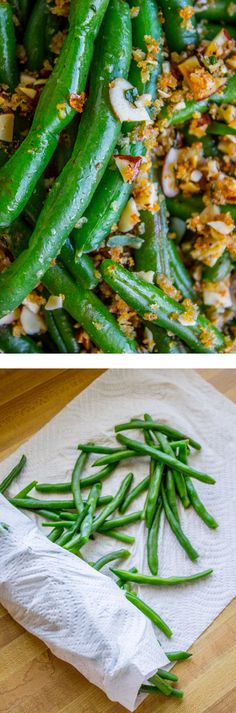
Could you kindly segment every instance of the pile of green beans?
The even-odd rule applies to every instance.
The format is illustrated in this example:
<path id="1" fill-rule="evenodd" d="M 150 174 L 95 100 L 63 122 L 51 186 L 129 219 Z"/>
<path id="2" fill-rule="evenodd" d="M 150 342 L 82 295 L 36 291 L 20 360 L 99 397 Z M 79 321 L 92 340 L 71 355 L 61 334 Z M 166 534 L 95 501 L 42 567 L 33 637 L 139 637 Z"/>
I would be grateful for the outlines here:
<path id="1" fill-rule="evenodd" d="M 191 449 L 200 450 L 201 446 L 195 439 L 166 423 L 153 419 L 151 415 L 145 413 L 143 418 L 134 418 L 127 422 L 115 425 L 114 433 L 118 442 L 115 446 L 93 442 L 78 445 L 79 454 L 72 470 L 70 479 L 56 483 L 40 483 L 34 480 L 24 487 L 12 498 L 8 491 L 12 482 L 21 472 L 26 463 L 26 457 L 22 456 L 19 462 L 3 480 L 0 484 L 0 490 L 15 507 L 36 512 L 43 519 L 41 523 L 44 528 L 50 528 L 48 539 L 75 555 L 85 559 L 82 551 L 87 542 L 97 538 L 107 536 L 130 545 L 134 544 L 136 538 L 125 533 L 122 528 L 144 519 L 147 530 L 147 562 L 150 574 L 139 572 L 134 566 L 126 570 L 111 566 L 111 570 L 128 601 L 142 612 L 167 638 L 171 638 L 172 632 L 167 622 L 135 592 L 133 585 L 171 586 L 189 584 L 211 575 L 213 570 L 209 569 L 184 576 L 178 575 L 163 577 L 158 574 L 159 567 L 158 540 L 161 519 L 164 515 L 178 542 L 193 562 L 199 555 L 182 529 L 180 511 L 178 505 L 178 495 L 184 507 L 193 507 L 198 515 L 208 527 L 215 528 L 219 525 L 202 503 L 192 482 L 192 478 L 211 484 L 215 482 L 213 478 L 192 468 L 187 459 Z M 142 456 L 149 457 L 149 473 L 133 488 L 134 473 L 130 471 L 123 479 L 113 496 L 102 495 L 103 481 L 110 476 L 121 460 L 132 459 Z M 176 675 L 159 668 L 155 675 L 150 678 L 149 682 L 141 687 L 140 692 L 161 693 L 182 698 L 183 692 L 171 685 L 179 680 Z M 127 549 L 111 550 L 89 565 L 98 571 L 112 562 L 131 557 L 131 551 Z M 139 441 L 120 435 L 121 431 L 134 429 L 142 431 L 145 440 Z M 143 508 L 135 511 L 127 511 L 130 505 L 145 491 L 146 496 Z M 170 661 L 188 657 L 187 652 L 174 652 L 167 655 Z M 58 499 L 36 498 L 32 493 L 33 489 L 45 496 L 58 494 Z M 97 469 L 87 473 L 88 459 L 96 455 L 91 465 Z M 64 499 L 64 493 L 69 493 L 69 499 Z"/>
<path id="2" fill-rule="evenodd" d="M 49 310 L 39 307 L 47 332 L 30 336 L 22 335 L 5 321 L 0 328 L 0 350 L 5 353 L 76 353 L 98 350 L 107 353 L 136 353 L 143 350 L 164 353 L 217 353 L 234 349 L 233 324 L 226 313 L 223 327 L 219 328 L 212 312 L 204 302 L 204 283 L 208 281 L 216 285 L 232 275 L 235 265 L 234 254 L 227 249 L 213 265 L 201 264 L 200 293 L 191 256 L 185 252 L 185 236 L 190 243 L 194 234 L 185 221 L 204 210 L 205 202 L 204 187 L 195 193 L 166 196 L 161 171 L 169 138 L 172 148 L 190 146 L 200 139 L 205 158 L 221 158 L 223 140 L 235 135 L 236 129 L 215 113 L 217 107 L 235 104 L 236 74 L 226 67 L 227 81 L 218 91 L 198 101 L 184 92 L 176 106 L 161 84 L 166 72 L 166 45 L 179 94 L 179 72 L 173 69 L 183 60 L 198 55 L 203 70 L 202 48 L 223 29 L 235 38 L 233 3 L 216 0 L 209 4 L 190 0 L 138 0 L 135 4 L 130 0 L 70 0 L 69 19 L 55 15 L 48 0 L 1 0 L 0 5 L 0 83 L 3 94 L 0 116 L 8 112 L 14 115 L 13 141 L 0 141 L 0 241 L 8 258 L 0 275 L 0 320 L 20 306 L 30 292 L 44 286 L 44 294 L 63 295 L 63 309 Z M 130 81 L 132 87 L 122 98 L 136 106 L 137 97 L 144 96 L 152 124 L 120 118 L 111 103 L 109 89 L 116 78 Z M 157 210 L 138 204 L 139 223 L 122 234 L 119 222 L 131 196 L 135 193 L 145 162 L 150 189 L 156 197 Z M 138 163 L 138 175 L 125 178 L 116 163 L 116 155 Z M 207 133 L 198 140 L 189 121 L 207 113 Z M 118 313 L 123 301 L 130 307 L 132 333 L 138 341 L 129 338 L 130 330 Z M 233 203 L 222 202 L 219 212 L 229 212 L 236 221 L 236 209 Z M 58 35 L 64 41 L 58 56 L 51 40 Z M 28 111 L 21 107 L 21 91 L 32 102 Z M 186 300 L 196 315 L 188 321 L 185 314 Z M 121 252 L 117 259 L 105 260 L 116 247 Z M 180 300 L 171 298 L 171 287 L 180 294 Z M 229 163 L 229 177 L 233 176 L 233 161 Z M 177 219 L 183 221 L 179 232 L 177 226 Z M 162 131 L 164 141 L 159 158 Z M 17 45 L 21 47 L 19 59 Z"/>

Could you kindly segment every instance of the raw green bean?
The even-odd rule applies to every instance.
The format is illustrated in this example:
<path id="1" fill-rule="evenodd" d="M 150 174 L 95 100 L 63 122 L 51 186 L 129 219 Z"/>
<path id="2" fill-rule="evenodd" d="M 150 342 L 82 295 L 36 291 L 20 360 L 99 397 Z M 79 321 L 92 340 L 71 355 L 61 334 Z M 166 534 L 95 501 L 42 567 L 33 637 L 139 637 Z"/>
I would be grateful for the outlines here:
<path id="1" fill-rule="evenodd" d="M 71 527 L 68 529 L 66 533 L 62 534 L 59 539 L 58 544 L 60 544 L 60 546 L 64 547 L 71 541 L 73 536 L 80 530 L 88 515 L 90 504 L 91 503 L 87 502 L 83 509 L 83 510 L 78 516 L 74 522 L 74 524 L 71 523 Z M 96 503 L 100 492 L 101 488 L 96 488 Z M 92 495 L 94 496 L 94 491 Z"/>
<path id="2" fill-rule="evenodd" d="M 49 520 L 55 521 L 55 522 L 60 520 L 60 515 L 56 513 L 53 511 L 41 509 L 42 510 L 38 510 L 38 515 L 45 518 Z M 18 497 L 17 495 L 16 497 Z"/>
<path id="3" fill-rule="evenodd" d="M 169 506 L 165 491 L 164 485 L 162 483 L 161 492 L 162 498 L 165 514 L 171 528 L 174 533 L 180 544 L 188 555 L 191 560 L 193 561 L 197 559 L 199 555 L 183 531 L 181 527 L 175 517 L 170 507 Z"/>
<path id="4" fill-rule="evenodd" d="M 131 307 L 145 320 L 147 320 L 172 332 L 178 336 L 195 352 L 200 353 L 214 353 L 224 347 L 224 335 L 203 315 L 197 312 L 192 325 L 185 325 L 185 309 L 184 304 L 177 302 L 165 294 L 162 290 L 155 286 L 138 277 L 120 265 L 111 260 L 104 260 L 101 266 L 101 274 L 106 283 Z M 210 346 L 204 344 L 204 336 L 206 332 Z"/>
<path id="5" fill-rule="evenodd" d="M 175 517 L 176 521 L 180 524 L 180 519 L 177 504 L 176 494 L 174 477 L 172 471 L 169 469 L 167 469 L 166 480 L 166 494 L 169 506 L 172 511 L 172 512 Z"/>
<path id="6" fill-rule="evenodd" d="M 215 480 L 210 476 L 194 469 L 190 466 L 186 464 L 182 463 L 177 459 L 163 452 L 156 448 L 153 448 L 141 442 L 130 439 L 125 436 L 118 434 L 117 439 L 123 444 L 131 447 L 138 452 L 144 455 L 150 455 L 156 460 L 168 465 L 173 468 L 189 475 L 199 480 L 210 484 L 214 484 Z"/>
<path id="7" fill-rule="evenodd" d="M 19 491 L 20 492 L 13 497 L 19 498 L 23 498 L 28 495 L 29 492 L 37 485 L 37 481 L 35 480 L 33 480 L 21 490 Z"/>
<path id="8" fill-rule="evenodd" d="M 103 532 L 105 531 L 109 531 L 112 529 L 122 527 L 126 525 L 131 524 L 140 520 L 141 518 L 141 511 L 136 511 L 138 512 L 132 512 L 127 515 L 124 515 L 118 518 L 109 520 L 110 519 L 106 519 L 99 529 Z"/>
<path id="9" fill-rule="evenodd" d="M 51 531 L 47 537 L 49 540 L 53 542 L 57 542 L 58 545 L 59 543 L 58 541 L 61 536 L 62 536 L 63 532 L 63 528 L 60 528 L 54 527 Z"/>
<path id="10" fill-rule="evenodd" d="M 169 627 L 161 617 L 147 604 L 135 594 L 130 592 L 126 592 L 126 598 L 148 617 L 169 639 L 173 633 Z"/>
<path id="11" fill-rule="evenodd" d="M 97 504 L 98 498 L 101 492 L 101 483 L 97 483 L 92 486 L 87 502 L 89 508 L 85 519 L 84 519 L 82 523 L 80 532 L 81 538 L 81 545 L 84 545 L 88 540 L 92 532 L 93 521 L 93 517 L 95 513 Z"/>
<path id="12" fill-rule="evenodd" d="M 111 571 L 118 577 L 126 581 L 135 582 L 139 584 L 172 586 L 173 585 L 179 585 L 193 582 L 206 577 L 212 574 L 213 570 L 209 569 L 202 572 L 199 572 L 193 575 L 182 576 L 174 576 L 167 578 L 163 578 L 158 576 L 154 576 L 146 575 L 139 573 L 137 574 L 122 570 L 111 568 Z"/>
<path id="13" fill-rule="evenodd" d="M 50 500 L 38 499 L 29 497 L 23 498 L 19 498 L 11 497 L 13 498 L 8 498 L 10 503 L 20 508 L 34 510 L 42 509 L 45 510 L 59 510 L 68 508 L 69 509 L 75 509 L 75 500 Z"/>
<path id="14" fill-rule="evenodd" d="M 156 673 L 151 677 L 149 679 L 150 683 L 151 683 L 159 689 L 163 694 L 167 696 L 171 695 L 173 688 L 168 684 Z"/>
<path id="15" fill-rule="evenodd" d="M 137 498 L 143 492 L 148 488 L 149 482 L 149 476 L 145 478 L 132 489 L 127 496 L 123 502 L 119 509 L 122 514 L 125 513 L 125 512 L 133 500 Z"/>
<path id="16" fill-rule="evenodd" d="M 173 474 L 175 483 L 175 486 L 180 498 L 184 508 L 188 508 L 190 504 L 189 498 L 187 492 L 186 483 L 186 479 L 181 472 L 177 472 L 176 470 L 173 470 Z"/>
<path id="17" fill-rule="evenodd" d="M 160 0 L 160 6 L 163 12 L 165 21 L 164 25 L 164 29 L 166 36 L 168 46 L 172 53 L 174 51 L 179 53 L 186 49 L 191 45 L 196 46 L 198 43 L 198 36 L 196 28 L 196 20 L 194 14 L 188 22 L 189 23 L 184 22 L 184 15 L 181 15 L 181 11 L 192 6 L 192 0 Z"/>
<path id="18" fill-rule="evenodd" d="M 0 34 L 1 38 L 0 47 L 0 83 L 6 85 L 12 93 L 18 82 L 18 71 L 16 59 L 16 42 L 13 18 L 13 12 L 10 4 L 4 0 L 0 2 Z"/>
<path id="19" fill-rule="evenodd" d="M 140 693 L 146 693 L 150 695 L 153 694 L 159 694 L 162 692 L 159 686 L 150 685 L 146 684 L 142 684 L 140 688 Z M 172 695 L 178 698 L 182 698 L 183 696 L 183 690 L 179 689 L 172 688 L 172 690 L 171 695 Z"/>
<path id="20" fill-rule="evenodd" d="M 121 449 L 117 447 L 113 447 L 101 446 L 97 444 L 93 443 L 91 444 L 80 444 L 76 447 L 80 450 L 87 453 L 97 453 L 106 454 L 115 453 Z"/>
<path id="21" fill-rule="evenodd" d="M 100 525 L 104 525 L 105 521 L 116 509 L 118 509 L 125 498 L 131 486 L 133 479 L 133 474 L 129 472 L 122 481 L 120 486 L 111 503 L 107 505 L 95 519 L 93 523 L 93 532 L 102 526 Z"/>
<path id="22" fill-rule="evenodd" d="M 121 423 L 116 425 L 114 429 L 116 433 L 125 430 L 135 429 L 150 430 L 150 429 L 154 432 L 159 432 L 164 434 L 171 438 L 182 440 L 188 440 L 191 447 L 197 450 L 201 450 L 201 445 L 192 438 L 168 425 L 156 420 L 151 419 L 142 421 L 144 420 L 134 418 L 129 422 Z"/>
<path id="23" fill-rule="evenodd" d="M 41 95 L 34 117 L 30 131 L 15 153 L 0 171 L 1 199 L 0 225 L 7 225 L 19 215 L 26 204 L 38 180 L 48 164 L 57 145 L 59 132 L 67 125 L 75 115 L 75 111 L 70 104 L 70 95 L 84 91 L 93 52 L 94 42 L 108 4 L 108 0 L 81 0 L 78 4 L 77 0 L 72 0 L 70 6 L 69 31 L 58 59 Z M 26 285 L 25 295 L 32 289 Z M 17 305 L 22 301 L 16 298 Z"/>
<path id="24" fill-rule="evenodd" d="M 172 652 L 165 652 L 166 655 L 169 660 L 169 661 L 173 661 L 184 660 L 189 658 L 193 655 L 189 652 L 183 651 L 174 651 Z"/>
<path id="25" fill-rule="evenodd" d="M 170 671 L 166 671 L 165 669 L 159 668 L 158 671 L 158 675 L 162 678 L 175 682 L 179 681 L 178 680 L 178 677 Z"/>
<path id="26" fill-rule="evenodd" d="M 114 463 L 117 463 L 128 458 L 135 457 L 137 456 L 137 452 L 134 450 L 122 448 L 123 449 L 117 449 L 116 453 L 105 455 L 92 463 L 92 467 L 99 465 Z"/>
<path id="27" fill-rule="evenodd" d="M 93 568 L 99 571 L 100 570 L 107 564 L 110 562 L 119 558 L 123 558 L 124 559 L 129 557 L 131 553 L 127 550 L 123 549 L 111 552 L 106 555 L 104 555 L 100 558 L 94 563 L 92 565 Z"/>
<path id="28" fill-rule="evenodd" d="M 84 487 L 88 487 L 93 484 L 97 482 L 100 482 L 106 479 L 114 470 L 116 466 L 116 463 L 107 466 L 101 470 L 100 470 L 96 473 L 89 476 L 84 477 L 80 482 L 81 488 Z"/>
<path id="29" fill-rule="evenodd" d="M 154 461 L 154 464 L 150 478 L 149 488 L 145 505 L 145 520 L 147 528 L 149 529 L 152 527 L 155 515 L 161 485 L 163 473 L 164 465 Z"/>
<path id="30" fill-rule="evenodd" d="M 148 532 L 147 543 L 147 555 L 148 565 L 152 575 L 157 575 L 158 571 L 158 535 L 160 522 L 160 518 L 162 509 L 162 502 L 161 497 L 157 503 L 156 513 L 153 520 Z"/>
<path id="31" fill-rule="evenodd" d="M 81 452 L 77 459 L 72 472 L 71 485 L 71 489 L 74 499 L 77 511 L 79 515 L 80 515 L 84 507 L 82 498 L 81 494 L 80 485 L 81 474 L 87 461 L 88 455 Z"/>
<path id="32" fill-rule="evenodd" d="M 134 544 L 135 540 L 135 538 L 122 532 L 121 532 L 114 530 L 103 531 L 102 528 L 98 528 L 97 532 L 105 536 L 106 536 L 110 537 L 127 544 Z"/>
<path id="33" fill-rule="evenodd" d="M 10 472 L 3 480 L 0 484 L 0 493 L 4 493 L 10 486 L 14 479 L 20 474 L 23 469 L 25 465 L 27 460 L 25 455 L 22 455 L 18 463 L 14 466 Z"/>
<path id="34" fill-rule="evenodd" d="M 63 482 L 59 483 L 37 483 L 37 485 L 35 489 L 39 492 L 52 493 L 60 492 L 64 493 L 71 492 L 71 482 Z"/>
<path id="35" fill-rule="evenodd" d="M 186 477 L 186 485 L 188 494 L 191 504 L 199 516 L 210 528 L 214 529 L 218 527 L 218 524 L 214 518 L 206 509 L 204 505 L 200 499 L 196 490 L 190 478 Z"/>

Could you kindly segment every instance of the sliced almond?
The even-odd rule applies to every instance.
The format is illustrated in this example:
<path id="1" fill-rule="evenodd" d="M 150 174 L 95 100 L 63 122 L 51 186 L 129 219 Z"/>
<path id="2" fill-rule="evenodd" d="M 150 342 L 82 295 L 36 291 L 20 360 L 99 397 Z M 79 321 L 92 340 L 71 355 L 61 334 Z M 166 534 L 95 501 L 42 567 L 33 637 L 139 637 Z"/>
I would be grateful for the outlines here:
<path id="1" fill-rule="evenodd" d="M 172 147 L 167 154 L 164 161 L 162 171 L 162 185 L 163 191 L 165 196 L 171 198 L 176 196 L 179 192 L 176 180 L 175 171 L 179 158 L 180 150 Z"/>
<path id="2" fill-rule="evenodd" d="M 118 77 L 110 83 L 109 92 L 110 101 L 114 112 L 121 122 L 125 121 L 130 122 L 141 122 L 152 123 L 149 115 L 145 107 L 140 102 L 138 105 L 139 98 L 132 104 L 125 98 L 125 91 L 134 89 L 131 83 L 122 77 Z"/>
<path id="3" fill-rule="evenodd" d="M 140 166 L 142 161 L 142 157 L 136 157 L 128 155 L 121 155 L 115 154 L 113 157 L 117 167 L 120 172 L 124 182 L 130 183 L 134 181 L 138 174 Z"/>

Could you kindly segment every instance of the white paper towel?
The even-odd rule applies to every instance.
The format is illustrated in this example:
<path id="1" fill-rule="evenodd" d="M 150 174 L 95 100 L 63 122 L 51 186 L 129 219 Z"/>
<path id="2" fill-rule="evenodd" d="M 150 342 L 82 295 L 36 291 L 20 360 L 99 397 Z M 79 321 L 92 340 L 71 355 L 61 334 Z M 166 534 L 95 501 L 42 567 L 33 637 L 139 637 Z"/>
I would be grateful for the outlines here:
<path id="1" fill-rule="evenodd" d="M 169 588 L 139 587 L 137 591 L 167 622 L 174 632 L 167 649 L 188 648 L 236 594 L 236 520 L 235 516 L 236 494 L 236 445 L 234 440 L 236 407 L 191 370 L 113 370 L 105 373 L 77 397 L 41 430 L 0 465 L 1 479 L 24 451 L 28 458 L 27 468 L 11 488 L 12 495 L 31 480 L 48 481 L 63 481 L 69 478 L 77 454 L 76 443 L 93 439 L 102 443 L 114 443 L 113 425 L 134 416 L 141 416 L 147 411 L 154 417 L 170 423 L 202 443 L 202 451 L 193 453 L 191 460 L 193 466 L 216 477 L 216 485 L 212 486 L 195 481 L 195 485 L 206 506 L 219 521 L 218 530 L 211 530 L 201 521 L 193 510 L 180 509 L 182 527 L 200 554 L 199 561 L 192 563 L 178 543 L 163 516 L 161 522 L 159 541 L 160 574 L 164 576 L 191 573 L 213 567 L 215 572 L 212 576 L 193 585 Z M 129 470 L 133 470 L 136 483 L 147 474 L 147 459 L 141 457 L 131 461 L 123 462 L 103 485 L 103 493 L 114 493 L 121 479 Z M 127 528 L 136 538 L 131 560 L 125 562 L 125 568 L 135 565 L 142 571 L 147 572 L 145 548 L 145 529 L 143 524 Z M 100 535 L 96 541 L 88 544 L 84 549 L 85 555 L 94 559 L 110 549 L 114 549 L 114 541 Z M 135 510 L 142 506 L 144 495 L 132 506 Z M 158 632 L 158 638 L 166 649 L 166 638 Z M 141 435 L 132 431 L 134 437 Z"/>
<path id="2" fill-rule="evenodd" d="M 131 711 L 135 708 L 140 685 L 161 666 L 166 664 L 168 660 L 156 639 L 151 622 L 126 600 L 124 594 L 111 579 L 98 572 L 80 559 L 46 539 L 32 521 L 8 503 L 4 497 L 0 494 L 0 520 L 6 523 L 10 529 L 0 532 L 0 600 L 14 618 L 29 631 L 44 641 L 57 656 L 70 663 L 92 682 L 101 688 L 111 700 L 117 701 Z"/>

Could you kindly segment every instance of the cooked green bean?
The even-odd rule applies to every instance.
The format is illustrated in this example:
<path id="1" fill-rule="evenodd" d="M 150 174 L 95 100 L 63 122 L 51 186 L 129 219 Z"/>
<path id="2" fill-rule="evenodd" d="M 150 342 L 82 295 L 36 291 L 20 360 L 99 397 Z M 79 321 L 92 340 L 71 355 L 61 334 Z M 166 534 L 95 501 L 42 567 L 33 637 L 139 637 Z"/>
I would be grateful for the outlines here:
<path id="1" fill-rule="evenodd" d="M 13 12 L 10 4 L 4 0 L 0 1 L 0 34 L 1 38 L 0 47 L 0 83 L 6 85 L 12 93 L 18 82 L 18 71 L 16 59 L 16 41 L 13 17 Z"/>
<path id="2" fill-rule="evenodd" d="M 10 472 L 3 480 L 0 484 L 0 493 L 4 493 L 9 487 L 15 478 L 20 474 L 23 469 L 25 465 L 27 460 L 25 455 L 22 455 L 18 463 L 14 466 Z"/>

